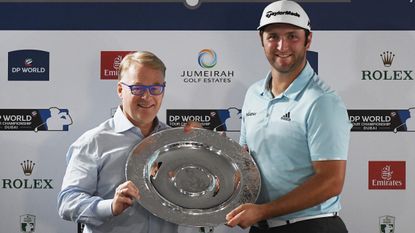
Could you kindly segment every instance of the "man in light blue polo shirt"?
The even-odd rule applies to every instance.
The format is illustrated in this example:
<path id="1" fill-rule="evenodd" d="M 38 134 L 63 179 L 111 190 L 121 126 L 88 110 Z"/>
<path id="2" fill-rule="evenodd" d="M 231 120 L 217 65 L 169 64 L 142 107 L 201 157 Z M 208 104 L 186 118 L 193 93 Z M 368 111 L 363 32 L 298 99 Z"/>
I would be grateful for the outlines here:
<path id="1" fill-rule="evenodd" d="M 247 91 L 242 111 L 242 121 L 240 142 L 255 158 L 261 173 L 262 185 L 260 195 L 256 204 L 243 204 L 227 215 L 227 225 L 232 226 L 251 227 L 250 232 L 319 233 L 347 233 L 346 226 L 337 214 L 341 208 L 339 198 L 344 182 L 351 124 L 348 119 L 347 110 L 341 99 L 321 81 L 306 59 L 306 53 L 311 44 L 312 36 L 309 17 L 297 2 L 282 0 L 270 4 L 264 9 L 258 29 L 265 54 L 271 66 L 271 70 L 265 79 L 254 83 Z"/>

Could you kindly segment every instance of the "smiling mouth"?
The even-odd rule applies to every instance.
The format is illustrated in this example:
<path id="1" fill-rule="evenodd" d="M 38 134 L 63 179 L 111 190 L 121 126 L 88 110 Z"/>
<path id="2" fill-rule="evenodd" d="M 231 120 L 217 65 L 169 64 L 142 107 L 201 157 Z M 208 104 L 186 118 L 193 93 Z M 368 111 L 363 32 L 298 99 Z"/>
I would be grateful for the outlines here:
<path id="1" fill-rule="evenodd" d="M 287 58 L 291 56 L 292 55 L 286 54 L 287 55 L 281 54 L 277 54 L 277 57 L 283 58 Z"/>
<path id="2" fill-rule="evenodd" d="M 155 105 L 150 104 L 152 105 L 143 104 L 139 104 L 137 105 L 141 108 L 145 108 L 148 109 L 153 107 Z"/>

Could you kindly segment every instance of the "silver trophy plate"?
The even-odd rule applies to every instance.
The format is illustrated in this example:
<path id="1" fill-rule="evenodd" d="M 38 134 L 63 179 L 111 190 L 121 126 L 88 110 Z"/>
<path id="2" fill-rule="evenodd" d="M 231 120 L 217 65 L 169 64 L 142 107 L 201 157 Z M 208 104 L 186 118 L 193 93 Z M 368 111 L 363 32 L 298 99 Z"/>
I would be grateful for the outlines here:
<path id="1" fill-rule="evenodd" d="M 244 151 L 240 145 L 231 139 L 209 130 L 203 129 L 194 129 L 186 134 L 182 127 L 166 130 L 156 133 L 142 140 L 130 153 L 126 166 L 126 178 L 131 181 L 139 188 L 141 197 L 138 201 L 141 205 L 155 215 L 167 221 L 182 225 L 204 227 L 213 227 L 225 223 L 225 215 L 241 204 L 255 202 L 258 196 L 261 183 L 259 171 L 253 159 L 248 152 Z"/>

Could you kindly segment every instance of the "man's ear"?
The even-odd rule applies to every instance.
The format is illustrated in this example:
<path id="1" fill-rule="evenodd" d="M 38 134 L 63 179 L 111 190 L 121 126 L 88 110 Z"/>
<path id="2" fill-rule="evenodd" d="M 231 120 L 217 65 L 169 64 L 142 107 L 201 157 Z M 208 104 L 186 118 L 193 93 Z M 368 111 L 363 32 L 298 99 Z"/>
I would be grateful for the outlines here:
<path id="1" fill-rule="evenodd" d="M 310 48 L 312 40 L 312 33 L 311 31 L 306 39 L 307 40 L 306 47 L 308 50 Z"/>
<path id="2" fill-rule="evenodd" d="M 264 47 L 263 38 L 263 30 L 260 30 L 259 32 L 259 36 L 261 43 L 262 47 Z"/>
<path id="3" fill-rule="evenodd" d="M 117 93 L 120 99 L 122 99 L 122 90 L 123 90 L 121 82 L 118 82 L 117 87 Z"/>

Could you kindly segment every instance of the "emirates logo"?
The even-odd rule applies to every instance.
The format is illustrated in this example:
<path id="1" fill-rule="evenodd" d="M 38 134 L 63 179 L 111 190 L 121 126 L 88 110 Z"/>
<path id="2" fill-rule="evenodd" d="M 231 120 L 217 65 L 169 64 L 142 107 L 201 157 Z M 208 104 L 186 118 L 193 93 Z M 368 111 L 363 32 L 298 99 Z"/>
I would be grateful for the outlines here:
<path id="1" fill-rule="evenodd" d="M 406 161 L 369 161 L 369 173 L 368 188 L 371 189 L 402 189 L 402 190 L 406 189 Z"/>

